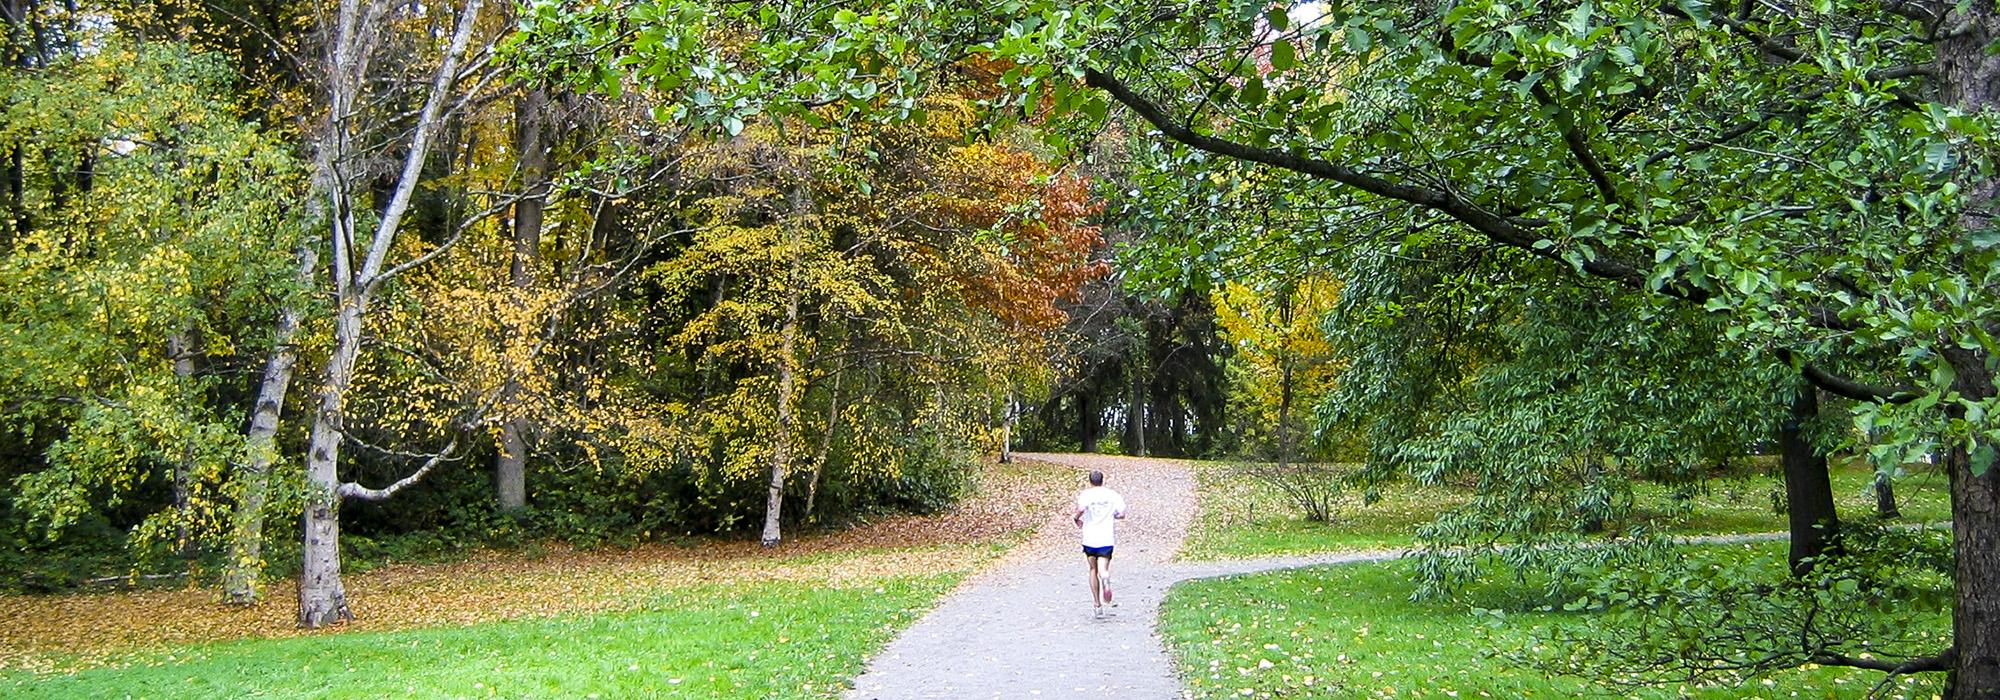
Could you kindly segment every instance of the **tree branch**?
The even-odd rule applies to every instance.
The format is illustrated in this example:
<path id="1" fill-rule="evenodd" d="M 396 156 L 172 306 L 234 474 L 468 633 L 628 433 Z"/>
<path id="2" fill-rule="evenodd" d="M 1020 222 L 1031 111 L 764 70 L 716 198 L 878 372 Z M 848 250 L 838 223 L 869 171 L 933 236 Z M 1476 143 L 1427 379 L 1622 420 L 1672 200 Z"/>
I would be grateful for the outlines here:
<path id="1" fill-rule="evenodd" d="M 343 482 L 336 488 L 337 497 L 373 501 L 385 500 L 397 492 L 419 481 L 440 464 L 461 459 L 455 454 L 459 444 L 459 437 L 455 436 L 444 450 L 430 456 L 424 464 L 415 472 L 380 489 L 373 489 L 365 487 L 356 482 Z"/>
<path id="2" fill-rule="evenodd" d="M 363 289 L 373 286 L 377 274 L 381 269 L 419 180 L 430 149 L 430 143 L 442 126 L 444 108 L 450 100 L 449 93 L 458 75 L 459 65 L 476 24 L 484 0 L 467 0 L 461 11 L 458 22 L 432 84 L 394 191 L 379 223 L 357 279 Z"/>
<path id="3" fill-rule="evenodd" d="M 1335 163 L 1268 148 L 1260 148 L 1203 134 L 1181 125 L 1159 107 L 1110 74 L 1093 69 L 1085 69 L 1086 84 L 1102 90 L 1140 116 L 1169 139 L 1206 152 L 1283 169 L 1348 185 L 1372 194 L 1440 211 L 1500 244 L 1553 260 L 1568 262 L 1553 245 L 1535 245 L 1546 240 L 1538 233 L 1444 191 L 1390 182 Z M 1905 403 L 1921 395 L 1914 387 L 1877 388 L 1834 375 L 1810 364 L 1796 362 L 1807 380 L 1831 393 L 1856 400 Z M 1610 280 L 1636 290 L 1651 291 L 1646 276 L 1635 267 L 1598 255 L 1587 255 L 1579 267 L 1587 274 Z M 1706 290 L 1679 282 L 1670 282 L 1657 290 L 1664 295 L 1700 304 L 1711 297 Z M 1817 326 L 1840 329 L 1846 326 L 1834 313 L 1816 310 L 1811 321 Z M 1790 350 L 1779 350 L 1788 361 L 1794 361 Z"/>
<path id="4" fill-rule="evenodd" d="M 1922 672 L 1948 671 L 1952 669 L 1956 655 L 1955 649 L 1948 649 L 1941 653 L 1931 656 L 1899 661 L 1851 657 L 1840 654 L 1819 654 L 1810 658 L 1813 663 L 1829 666 L 1840 666 L 1885 672 L 1894 675 Z"/>
<path id="5" fill-rule="evenodd" d="M 1608 173 L 1577 125 L 1573 113 L 1556 101 L 1540 82 L 1531 87 L 1531 92 L 1538 102 L 1555 110 L 1558 130 L 1570 152 L 1581 168 L 1585 171 L 1600 194 L 1603 202 L 1608 205 L 1621 205 L 1622 201 Z"/>
<path id="6" fill-rule="evenodd" d="M 1386 198 L 1426 207 L 1445 214 L 1496 242 L 1541 257 L 1567 264 L 1571 263 L 1541 232 L 1522 226 L 1516 220 L 1485 209 L 1448 192 L 1389 181 L 1353 169 L 1343 165 L 1270 148 L 1260 148 L 1203 134 L 1181 125 L 1158 106 L 1132 90 L 1115 76 L 1093 69 L 1085 69 L 1086 83 L 1112 96 L 1172 140 L 1206 152 L 1275 167 L 1344 184 Z M 1599 249 L 1588 247 L 1579 266 L 1586 274 L 1614 281 L 1640 291 L 1651 290 L 1646 275 L 1634 266 L 1606 257 Z M 1708 300 L 1708 291 L 1674 281 L 1658 290 L 1669 296 L 1698 303 Z"/>
<path id="7" fill-rule="evenodd" d="M 1899 404 L 1912 401 L 1923 394 L 1914 386 L 1880 387 L 1869 385 L 1831 373 L 1813 364 L 1806 362 L 1793 351 L 1788 349 L 1778 349 L 1778 355 L 1782 360 L 1798 367 L 1803 377 L 1810 383 L 1835 395 L 1859 401 Z"/>

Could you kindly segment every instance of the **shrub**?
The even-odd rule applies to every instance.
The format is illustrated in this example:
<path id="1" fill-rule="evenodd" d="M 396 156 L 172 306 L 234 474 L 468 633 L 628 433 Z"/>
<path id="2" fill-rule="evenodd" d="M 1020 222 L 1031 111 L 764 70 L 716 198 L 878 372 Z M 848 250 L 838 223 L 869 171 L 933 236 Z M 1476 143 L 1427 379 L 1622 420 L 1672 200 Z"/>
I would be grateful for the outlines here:
<path id="1" fill-rule="evenodd" d="M 1295 463 L 1282 466 L 1274 463 L 1246 463 L 1237 467 L 1239 472 L 1273 488 L 1310 521 L 1319 522 L 1332 522 L 1339 507 L 1347 495 L 1348 476 L 1338 465 L 1326 463 Z"/>

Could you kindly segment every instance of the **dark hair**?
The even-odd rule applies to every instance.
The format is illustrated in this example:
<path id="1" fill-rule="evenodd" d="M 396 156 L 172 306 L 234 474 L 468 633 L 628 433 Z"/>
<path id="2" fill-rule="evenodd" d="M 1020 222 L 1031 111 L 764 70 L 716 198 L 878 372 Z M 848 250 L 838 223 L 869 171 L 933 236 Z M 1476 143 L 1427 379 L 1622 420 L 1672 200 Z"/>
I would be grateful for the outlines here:
<path id="1" fill-rule="evenodd" d="M 1105 477 L 1101 471 L 1091 471 L 1088 478 L 1092 486 L 1102 486 Z"/>

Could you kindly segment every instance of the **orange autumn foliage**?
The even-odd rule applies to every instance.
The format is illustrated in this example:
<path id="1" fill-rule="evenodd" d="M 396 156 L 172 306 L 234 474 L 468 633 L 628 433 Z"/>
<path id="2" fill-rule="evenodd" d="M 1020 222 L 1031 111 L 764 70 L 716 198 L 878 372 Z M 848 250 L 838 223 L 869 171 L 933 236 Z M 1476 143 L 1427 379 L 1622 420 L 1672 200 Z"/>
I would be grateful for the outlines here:
<path id="1" fill-rule="evenodd" d="M 1105 265 L 1089 259 L 1102 242 L 1101 229 L 1089 221 L 1103 206 L 1092 197 L 1091 182 L 1085 177 L 1055 170 L 1026 150 L 1001 144 L 979 143 L 956 148 L 955 157 L 940 165 L 954 185 L 947 196 L 933 199 L 927 213 L 936 218 L 933 224 L 990 230 L 999 244 L 977 249 L 982 258 L 951 269 L 952 280 L 963 289 L 968 302 L 1021 332 L 1039 333 L 1061 326 L 1067 318 L 1056 304 L 1075 297 L 1085 283 L 1108 272 Z"/>

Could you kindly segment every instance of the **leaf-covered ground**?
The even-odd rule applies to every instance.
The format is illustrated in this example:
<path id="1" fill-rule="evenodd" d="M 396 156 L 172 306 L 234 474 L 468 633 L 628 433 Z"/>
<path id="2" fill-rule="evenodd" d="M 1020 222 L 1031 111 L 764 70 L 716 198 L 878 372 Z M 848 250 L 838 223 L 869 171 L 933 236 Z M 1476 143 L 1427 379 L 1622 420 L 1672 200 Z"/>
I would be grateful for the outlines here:
<path id="1" fill-rule="evenodd" d="M 1380 549 L 1402 549 L 1416 545 L 1416 530 L 1442 510 L 1467 501 L 1466 490 L 1396 482 L 1381 486 L 1376 503 L 1363 505 L 1358 494 L 1350 495 L 1332 524 L 1307 521 L 1271 487 L 1242 475 L 1240 469 L 1224 463 L 1199 463 L 1196 470 L 1201 494 L 1200 511 L 1181 558 L 1196 561 Z M 1783 531 L 1786 517 L 1773 508 L 1773 495 L 1783 493 L 1779 479 L 1762 475 L 1711 480 L 1696 495 L 1692 510 L 1682 514 L 1667 487 L 1641 483 L 1635 495 L 1640 514 L 1668 532 L 1683 535 L 1726 534 Z M 1913 468 L 1912 473 L 1896 481 L 1896 491 L 1906 523 L 1940 522 L 1949 518 L 1947 485 L 1936 471 Z M 1873 471 L 1863 463 L 1845 463 L 1832 469 L 1834 493 L 1843 518 L 1862 519 L 1874 516 Z"/>
<path id="2" fill-rule="evenodd" d="M 194 644 L 249 638 L 314 637 L 640 610 L 666 593 L 726 586 L 733 590 L 783 590 L 787 584 L 865 589 L 881 582 L 916 576 L 961 577 L 989 561 L 1010 542 L 1047 517 L 1047 504 L 1062 502 L 1073 478 L 1067 470 L 1047 465 L 1024 463 L 989 467 L 976 493 L 951 512 L 936 515 L 892 517 L 846 531 L 791 540 L 775 551 L 766 551 L 753 542 L 714 540 L 692 545 L 657 544 L 625 549 L 479 552 L 452 564 L 388 565 L 346 579 L 350 598 L 359 620 L 327 633 L 297 630 L 293 618 L 294 583 L 272 584 L 268 603 L 244 610 L 222 606 L 207 589 L 161 590 L 45 596 L 0 596 L 0 669 L 46 673 L 134 663 L 135 654 Z"/>

